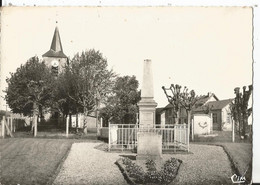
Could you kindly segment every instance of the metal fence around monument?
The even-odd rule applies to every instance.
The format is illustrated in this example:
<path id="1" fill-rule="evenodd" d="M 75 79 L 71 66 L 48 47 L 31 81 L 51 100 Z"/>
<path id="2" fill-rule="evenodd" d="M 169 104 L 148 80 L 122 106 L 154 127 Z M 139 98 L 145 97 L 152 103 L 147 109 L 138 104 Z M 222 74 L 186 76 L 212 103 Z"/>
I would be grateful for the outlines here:
<path id="1" fill-rule="evenodd" d="M 189 130 L 187 124 L 182 124 L 166 125 L 162 126 L 160 125 L 156 125 L 153 127 L 139 127 L 139 125 L 135 124 L 109 124 L 109 134 L 108 138 L 109 146 L 109 151 L 112 150 L 119 150 L 123 151 L 128 150 L 136 151 L 137 150 L 138 142 L 138 132 L 154 132 L 158 134 L 162 135 L 162 148 L 163 152 L 168 152 L 189 151 L 189 133 L 188 135 Z"/>

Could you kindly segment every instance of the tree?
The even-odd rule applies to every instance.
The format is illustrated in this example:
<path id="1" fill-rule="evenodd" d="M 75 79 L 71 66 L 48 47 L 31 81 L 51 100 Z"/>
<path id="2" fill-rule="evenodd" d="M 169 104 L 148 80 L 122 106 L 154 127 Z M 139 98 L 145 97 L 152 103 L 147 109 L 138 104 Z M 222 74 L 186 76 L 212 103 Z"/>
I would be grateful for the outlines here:
<path id="1" fill-rule="evenodd" d="M 70 70 L 68 66 L 66 66 L 64 70 L 61 71 L 61 72 L 57 77 L 55 81 L 54 95 L 54 99 L 52 107 L 54 110 L 59 112 L 63 117 L 64 120 L 68 115 L 75 114 L 77 113 L 76 104 L 68 95 L 69 94 L 71 94 L 72 88 L 73 88 L 71 82 L 74 79 L 71 79 L 72 75 L 70 75 L 68 70 Z"/>
<path id="2" fill-rule="evenodd" d="M 248 86 L 248 90 L 246 90 L 246 86 L 243 87 L 243 91 L 241 94 L 239 86 L 234 89 L 235 96 L 236 95 L 234 103 L 231 104 L 231 114 L 238 128 L 239 134 L 244 137 L 245 137 L 247 125 L 248 125 L 248 118 L 251 113 L 251 109 L 249 107 L 248 109 L 248 104 L 250 97 L 252 93 L 253 87 L 254 86 L 250 85 Z"/>
<path id="3" fill-rule="evenodd" d="M 188 93 L 188 89 L 185 85 L 182 92 L 181 89 L 182 87 L 180 85 L 176 84 L 177 85 L 171 84 L 170 88 L 168 88 L 168 89 L 163 86 L 162 88 L 164 91 L 169 103 L 171 103 L 174 107 L 176 112 L 175 113 L 177 117 L 177 122 L 174 123 L 178 123 L 178 119 L 179 111 L 180 108 L 184 108 L 186 110 L 188 117 L 188 129 L 190 129 L 191 114 L 192 110 L 196 103 L 199 99 L 199 96 L 196 96 L 195 92 L 196 91 L 192 90 L 189 92 Z M 167 91 L 171 91 L 171 95 L 168 95 Z M 193 134 L 192 137 L 193 139 Z"/>
<path id="4" fill-rule="evenodd" d="M 93 50 L 88 50 L 81 53 L 77 53 L 72 59 L 70 67 L 68 66 L 65 74 L 66 78 L 66 82 L 70 89 L 69 91 L 66 91 L 66 93 L 70 99 L 75 103 L 76 107 L 76 113 L 83 113 L 83 129 L 85 133 L 87 130 L 87 117 L 89 114 L 97 109 L 97 101 L 105 101 L 107 95 L 111 92 L 113 84 L 113 79 L 115 75 L 113 71 L 107 69 L 107 60 L 103 57 L 101 52 Z"/>
<path id="5" fill-rule="evenodd" d="M 37 56 L 31 58 L 23 65 L 18 68 L 15 73 L 11 73 L 11 77 L 7 79 L 8 87 L 6 91 L 6 100 L 13 113 L 19 113 L 30 116 L 33 115 L 34 117 L 39 116 L 45 111 L 49 108 L 52 102 L 53 94 L 52 95 L 53 88 L 53 84 L 54 78 L 50 70 L 44 63 L 45 62 L 40 62 Z M 36 125 L 34 130 L 37 131 Z"/>
<path id="6" fill-rule="evenodd" d="M 124 124 L 135 124 L 136 122 L 136 113 L 138 113 L 138 108 L 137 104 L 140 100 L 141 99 L 140 95 L 141 95 L 140 91 L 137 90 L 139 85 L 138 81 L 137 81 L 135 76 L 125 76 L 121 77 L 118 77 L 116 80 L 115 85 L 113 89 L 113 93 L 108 99 L 107 104 L 106 102 L 106 107 L 101 110 L 101 115 L 106 122 L 111 118 L 113 118 L 115 122 L 121 123 Z"/>
<path id="7" fill-rule="evenodd" d="M 174 110 L 173 114 L 174 112 L 175 123 L 178 123 L 179 121 L 179 112 L 181 104 L 180 103 L 181 93 L 180 89 L 181 91 L 181 86 L 180 86 L 177 84 L 174 86 L 172 83 L 169 89 L 165 88 L 163 85 L 162 89 L 163 89 L 165 94 L 167 98 L 169 103 L 173 105 L 173 110 Z M 170 92 L 171 91 L 172 96 L 167 94 L 168 89 Z"/>

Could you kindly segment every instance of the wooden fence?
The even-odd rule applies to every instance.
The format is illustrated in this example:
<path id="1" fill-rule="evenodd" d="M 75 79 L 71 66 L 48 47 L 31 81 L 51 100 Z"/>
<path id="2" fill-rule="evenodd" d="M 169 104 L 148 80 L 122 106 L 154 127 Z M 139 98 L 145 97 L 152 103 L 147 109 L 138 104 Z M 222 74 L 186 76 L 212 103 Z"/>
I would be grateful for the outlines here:
<path id="1" fill-rule="evenodd" d="M 24 127 L 25 123 L 25 121 L 26 117 L 19 116 L 13 115 L 9 116 L 3 116 L 1 122 L 1 130 L 0 134 L 2 135 L 0 135 L 3 139 L 4 138 L 7 136 L 14 137 L 13 134 L 18 129 L 22 127 Z"/>

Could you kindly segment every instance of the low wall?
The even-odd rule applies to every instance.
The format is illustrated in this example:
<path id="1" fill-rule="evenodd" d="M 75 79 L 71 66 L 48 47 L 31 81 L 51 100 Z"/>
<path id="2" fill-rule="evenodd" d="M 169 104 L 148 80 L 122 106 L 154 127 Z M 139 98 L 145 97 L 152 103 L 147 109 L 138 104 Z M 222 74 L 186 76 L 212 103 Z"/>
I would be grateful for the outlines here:
<path id="1" fill-rule="evenodd" d="M 96 118 L 91 116 L 87 116 L 87 125 L 88 129 L 96 129 Z M 84 119 L 83 115 L 79 114 L 78 117 L 78 126 L 79 128 L 83 128 L 83 121 Z M 72 127 L 75 128 L 76 126 L 76 115 L 72 115 Z M 67 117 L 67 121 L 69 121 L 69 117 Z"/>
<path id="2" fill-rule="evenodd" d="M 97 128 L 87 128 L 87 132 L 90 133 L 97 133 Z"/>
<path id="3" fill-rule="evenodd" d="M 102 127 L 104 128 L 100 128 L 100 138 L 107 139 L 108 139 L 108 137 L 109 133 L 108 135 L 109 128 L 107 127 Z"/>

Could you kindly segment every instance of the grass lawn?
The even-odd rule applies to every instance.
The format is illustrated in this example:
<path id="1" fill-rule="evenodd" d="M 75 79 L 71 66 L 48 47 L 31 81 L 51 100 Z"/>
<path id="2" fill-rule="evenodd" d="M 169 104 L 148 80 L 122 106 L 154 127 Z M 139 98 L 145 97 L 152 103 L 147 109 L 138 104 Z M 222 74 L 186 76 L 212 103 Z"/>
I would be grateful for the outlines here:
<path id="1" fill-rule="evenodd" d="M 64 139 L 50 139 L 20 138 L 10 138 L 8 139 L 1 139 L 0 142 L 1 164 L 1 176 L 0 183 L 4 185 L 5 184 L 24 184 L 28 185 L 33 184 L 45 184 L 52 183 L 55 177 L 55 173 L 60 164 L 66 156 L 74 140 Z"/>
<path id="2" fill-rule="evenodd" d="M 235 168 L 239 174 L 236 175 L 244 175 L 244 173 L 246 173 L 245 178 L 250 181 L 251 180 L 252 170 L 252 144 L 248 143 L 219 143 L 217 144 L 223 146 L 225 150 L 228 154 L 230 157 Z"/>

